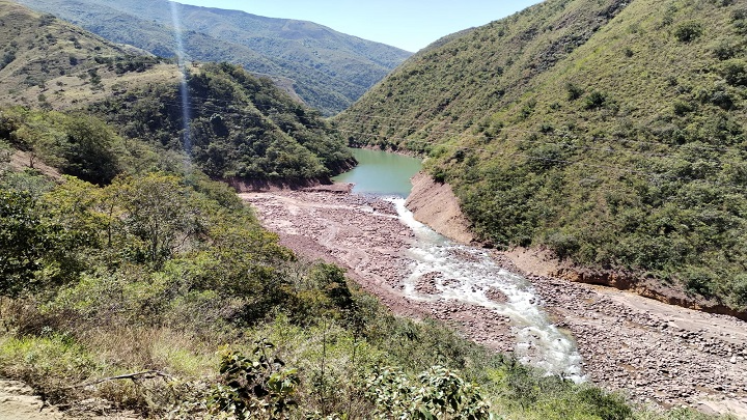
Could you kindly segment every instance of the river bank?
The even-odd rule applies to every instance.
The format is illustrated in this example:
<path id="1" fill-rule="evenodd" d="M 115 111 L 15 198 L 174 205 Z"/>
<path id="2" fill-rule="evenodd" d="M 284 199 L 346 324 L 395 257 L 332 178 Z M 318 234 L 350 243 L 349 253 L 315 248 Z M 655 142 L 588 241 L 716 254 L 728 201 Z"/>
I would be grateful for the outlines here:
<path id="1" fill-rule="evenodd" d="M 591 380 L 611 390 L 619 390 L 640 401 L 651 401 L 667 406 L 689 405 L 704 411 L 733 411 L 747 419 L 747 323 L 730 317 L 709 314 L 666 305 L 625 292 L 543 276 L 527 276 L 539 297 L 539 302 L 555 323 L 575 339 L 584 372 Z M 348 275 L 366 290 L 376 295 L 397 314 L 419 318 L 430 317 L 446 321 L 463 331 L 466 337 L 499 351 L 515 352 L 519 339 L 510 319 L 484 307 L 441 299 L 421 300 L 408 297 L 404 287 L 414 265 L 408 250 L 415 241 L 413 230 L 401 223 L 391 203 L 380 199 L 355 195 L 320 192 L 281 192 L 245 194 L 241 197 L 252 203 L 265 226 L 279 234 L 284 245 L 307 257 L 336 263 L 348 269 Z M 414 281 L 414 287 L 426 295 L 435 287 L 442 287 L 445 280 L 436 273 L 427 273 Z M 499 303 L 507 297 L 496 292 L 490 298 Z"/>

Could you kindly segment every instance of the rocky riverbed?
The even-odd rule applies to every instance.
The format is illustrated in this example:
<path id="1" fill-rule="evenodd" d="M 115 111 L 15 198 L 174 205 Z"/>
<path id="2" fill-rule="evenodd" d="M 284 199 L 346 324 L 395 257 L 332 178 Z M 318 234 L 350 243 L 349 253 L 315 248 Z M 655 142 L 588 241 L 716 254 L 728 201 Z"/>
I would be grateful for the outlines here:
<path id="1" fill-rule="evenodd" d="M 707 412 L 732 412 L 747 419 L 747 323 L 726 316 L 714 315 L 671 306 L 617 290 L 569 282 L 561 279 L 522 273 L 531 282 L 544 308 L 558 326 L 574 338 L 583 360 L 582 365 L 584 372 L 590 380 L 609 389 L 622 391 L 634 399 L 670 406 L 688 405 Z M 510 352 L 516 348 L 517 337 L 509 319 L 486 308 L 443 299 L 431 301 L 410 298 L 403 292 L 404 280 L 411 274 L 412 262 L 406 251 L 414 244 L 413 231 L 400 222 L 390 202 L 373 197 L 325 192 L 282 192 L 243 194 L 245 200 L 252 203 L 265 226 L 279 234 L 284 245 L 309 258 L 334 262 L 348 268 L 348 275 L 366 290 L 376 295 L 397 314 L 415 317 L 431 317 L 445 321 L 461 329 L 466 337 L 499 351 Z M 415 290 L 426 295 L 434 292 L 436 285 L 448 280 L 436 272 L 429 272 L 415 280 Z M 495 254 L 496 261 L 509 269 L 516 269 L 505 255 Z M 499 303 L 507 298 L 499 290 L 489 293 L 490 299 Z"/>

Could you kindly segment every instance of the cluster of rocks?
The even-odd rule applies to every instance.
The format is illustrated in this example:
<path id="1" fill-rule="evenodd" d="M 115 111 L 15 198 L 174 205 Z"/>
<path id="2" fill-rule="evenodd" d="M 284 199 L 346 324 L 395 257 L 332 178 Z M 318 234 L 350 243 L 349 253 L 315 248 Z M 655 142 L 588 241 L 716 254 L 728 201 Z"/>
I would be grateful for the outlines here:
<path id="1" fill-rule="evenodd" d="M 418 293 L 422 294 L 431 295 L 435 295 L 439 293 L 438 287 L 439 280 L 443 281 L 443 275 L 438 272 L 431 272 L 423 275 L 416 279 L 415 284 L 415 289 Z"/>
<path id="2" fill-rule="evenodd" d="M 555 317 L 558 324 L 571 332 L 585 361 L 584 368 L 593 382 L 601 384 L 612 390 L 621 390 L 642 401 L 653 401 L 667 406 L 684 405 L 696 406 L 698 402 L 710 397 L 717 396 L 747 401 L 747 324 L 736 319 L 678 308 L 669 307 L 670 311 L 678 314 L 676 319 L 671 318 L 669 313 L 659 313 L 623 303 L 627 299 L 639 300 L 643 298 L 622 292 L 612 291 L 552 278 L 536 276 L 527 276 L 542 297 L 546 307 Z M 621 299 L 612 299 L 605 293 L 616 293 Z"/>

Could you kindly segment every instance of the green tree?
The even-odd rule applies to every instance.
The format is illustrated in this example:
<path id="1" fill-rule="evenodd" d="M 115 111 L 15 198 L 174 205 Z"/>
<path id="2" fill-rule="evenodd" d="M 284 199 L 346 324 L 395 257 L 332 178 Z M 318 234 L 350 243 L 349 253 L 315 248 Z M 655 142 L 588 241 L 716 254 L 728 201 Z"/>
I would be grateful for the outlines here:
<path id="1" fill-rule="evenodd" d="M 693 21 L 688 21 L 680 24 L 676 28 L 674 33 L 677 39 L 682 42 L 688 43 L 692 42 L 698 38 L 703 34 L 703 28 L 701 24 L 697 22 Z"/>
<path id="2" fill-rule="evenodd" d="M 89 182 L 101 185 L 109 183 L 119 172 L 117 156 L 114 151 L 115 135 L 105 123 L 94 117 L 82 115 L 72 117 L 65 122 L 64 129 L 66 136 L 66 142 L 64 153 L 65 162 L 62 169 L 67 173 Z"/>
<path id="3" fill-rule="evenodd" d="M 136 258 L 155 263 L 158 267 L 173 254 L 178 247 L 187 245 L 189 240 L 202 230 L 198 210 L 191 205 L 192 190 L 180 184 L 178 177 L 160 174 L 150 174 L 145 176 L 117 179 L 108 189 L 108 193 L 116 197 L 123 212 L 124 227 L 125 231 L 141 241 L 140 252 L 136 251 Z"/>
<path id="4" fill-rule="evenodd" d="M 42 267 L 46 255 L 55 249 L 57 242 L 54 237 L 61 230 L 60 226 L 43 219 L 33 210 L 37 202 L 29 193 L 0 189 L 0 250 L 0 295 L 15 296 L 25 290 L 30 290 L 38 286 L 36 272 Z"/>

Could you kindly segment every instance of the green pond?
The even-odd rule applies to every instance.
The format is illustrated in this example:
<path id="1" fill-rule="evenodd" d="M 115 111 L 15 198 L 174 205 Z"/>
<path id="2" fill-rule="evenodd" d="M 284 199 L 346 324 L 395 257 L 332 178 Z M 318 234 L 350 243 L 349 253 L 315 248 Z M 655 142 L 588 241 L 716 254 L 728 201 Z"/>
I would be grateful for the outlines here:
<path id="1" fill-rule="evenodd" d="M 422 162 L 418 159 L 382 151 L 363 149 L 350 149 L 353 155 L 359 164 L 352 170 L 332 179 L 337 182 L 348 183 L 354 183 L 353 193 L 362 193 L 406 197 L 410 194 L 411 188 L 410 178 L 422 169 Z"/>

